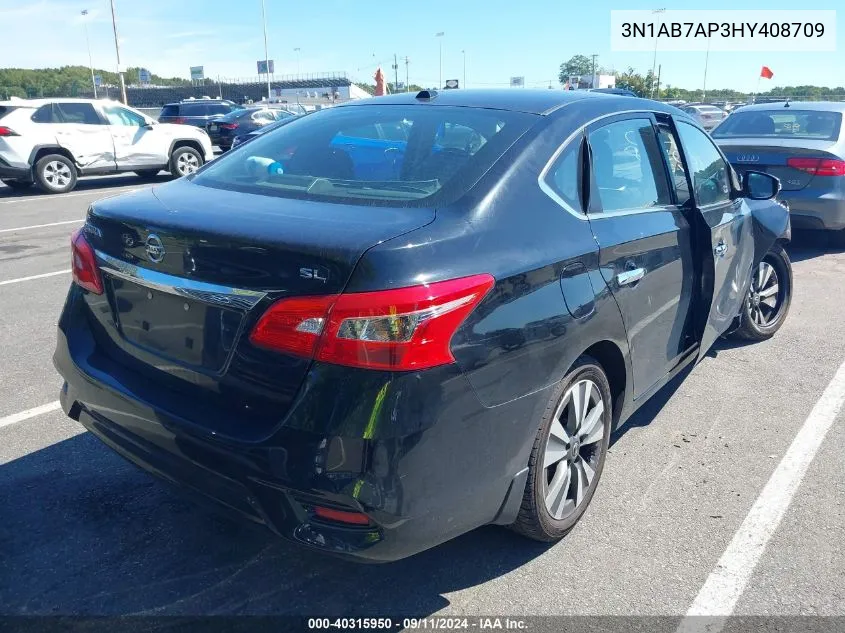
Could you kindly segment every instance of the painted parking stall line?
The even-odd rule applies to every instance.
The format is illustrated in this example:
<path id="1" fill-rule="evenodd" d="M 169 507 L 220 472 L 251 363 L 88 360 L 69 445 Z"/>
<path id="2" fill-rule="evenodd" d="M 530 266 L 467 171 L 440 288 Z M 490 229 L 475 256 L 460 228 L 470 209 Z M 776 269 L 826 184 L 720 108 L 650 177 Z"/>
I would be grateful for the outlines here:
<path id="1" fill-rule="evenodd" d="M 727 617 L 731 615 L 768 543 L 778 527 L 812 461 L 845 402 L 845 363 L 843 363 L 815 405 L 714 569 L 708 577 L 675 633 L 717 633 L 725 627 Z"/>
<path id="2" fill-rule="evenodd" d="M 85 196 L 99 195 L 106 198 L 112 194 L 123 193 L 144 188 L 136 186 L 126 186 L 104 189 L 98 189 L 87 191 L 80 191 L 72 193 L 49 195 L 34 195 L 16 198 L 11 200 L 0 200 L 0 204 L 20 204 L 61 198 L 61 199 Z"/>
<path id="3" fill-rule="evenodd" d="M 58 410 L 61 408 L 59 400 L 14 414 L 0 418 L 0 428 L 21 422 L 51 412 Z"/>
<path id="4" fill-rule="evenodd" d="M 66 274 L 71 272 L 71 268 L 70 269 L 62 270 L 19 278 L 0 281 L 0 286 L 24 282 Z"/>
<path id="5" fill-rule="evenodd" d="M 85 222 L 85 219 L 78 219 L 76 220 L 72 220 L 49 223 L 12 228 L 0 229 L 0 233 L 7 233 L 28 230 L 44 228 L 63 225 L 81 223 Z"/>

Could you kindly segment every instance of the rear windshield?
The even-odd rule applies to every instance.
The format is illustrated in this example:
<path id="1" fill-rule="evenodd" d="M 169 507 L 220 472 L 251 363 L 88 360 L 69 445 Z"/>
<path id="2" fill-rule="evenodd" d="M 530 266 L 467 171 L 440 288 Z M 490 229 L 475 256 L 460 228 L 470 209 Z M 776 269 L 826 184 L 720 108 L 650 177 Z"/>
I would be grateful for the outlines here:
<path id="1" fill-rule="evenodd" d="M 17 109 L 17 106 L 0 105 L 0 119 L 1 119 L 14 110 Z"/>
<path id="2" fill-rule="evenodd" d="M 758 137 L 833 140 L 838 139 L 842 122 L 842 113 L 811 110 L 807 111 L 786 109 L 782 107 L 776 110 L 766 111 L 737 111 L 732 114 L 711 134 L 715 137 Z"/>
<path id="3" fill-rule="evenodd" d="M 165 105 L 162 109 L 159 116 L 161 117 L 178 116 L 179 112 L 179 108 L 178 105 Z"/>
<path id="4" fill-rule="evenodd" d="M 192 179 L 197 184 L 258 194 L 370 204 L 413 205 L 433 203 L 433 196 L 453 198 L 465 192 L 537 119 L 536 115 L 490 109 L 438 106 L 365 105 L 327 109 L 302 117 L 263 135 L 211 163 Z"/>

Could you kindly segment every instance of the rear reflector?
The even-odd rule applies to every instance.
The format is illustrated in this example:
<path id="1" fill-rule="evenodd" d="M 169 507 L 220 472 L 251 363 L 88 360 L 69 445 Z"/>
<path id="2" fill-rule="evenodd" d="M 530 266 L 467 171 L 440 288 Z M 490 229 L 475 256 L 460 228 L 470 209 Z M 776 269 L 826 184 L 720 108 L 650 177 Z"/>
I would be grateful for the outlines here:
<path id="1" fill-rule="evenodd" d="M 4 126 L 0 126 L 0 137 L 3 137 L 18 136 L 18 134 L 8 127 Z"/>
<path id="2" fill-rule="evenodd" d="M 787 159 L 787 166 L 818 176 L 845 176 L 845 161 L 837 159 L 811 158 L 800 157 L 793 157 Z"/>
<path id="3" fill-rule="evenodd" d="M 369 517 L 363 513 L 337 510 L 325 507 L 315 506 L 314 511 L 315 515 L 320 518 L 332 521 L 355 525 L 368 525 L 370 522 Z"/>
<path id="4" fill-rule="evenodd" d="M 83 229 L 79 228 L 74 232 L 71 239 L 72 253 L 72 273 L 74 282 L 86 290 L 99 295 L 103 293 L 103 284 L 93 249 L 84 237 Z"/>
<path id="5" fill-rule="evenodd" d="M 465 319 L 496 283 L 492 276 L 484 274 L 464 278 L 392 290 L 313 297 L 285 299 L 276 302 L 262 316 L 250 335 L 251 342 L 258 346 L 339 365 L 382 370 L 418 370 L 455 362 L 450 347 L 452 337 Z"/>

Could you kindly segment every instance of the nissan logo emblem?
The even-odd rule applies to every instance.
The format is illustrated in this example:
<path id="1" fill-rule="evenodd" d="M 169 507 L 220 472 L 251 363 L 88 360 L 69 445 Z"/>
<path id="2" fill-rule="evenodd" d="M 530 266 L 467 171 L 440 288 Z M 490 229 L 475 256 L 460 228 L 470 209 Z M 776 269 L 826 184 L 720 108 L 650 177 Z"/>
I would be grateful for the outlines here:
<path id="1" fill-rule="evenodd" d="M 156 234 L 150 234 L 147 238 L 145 244 L 145 249 L 148 256 L 149 260 L 155 263 L 159 263 L 163 260 L 166 253 L 165 249 L 161 240 Z"/>

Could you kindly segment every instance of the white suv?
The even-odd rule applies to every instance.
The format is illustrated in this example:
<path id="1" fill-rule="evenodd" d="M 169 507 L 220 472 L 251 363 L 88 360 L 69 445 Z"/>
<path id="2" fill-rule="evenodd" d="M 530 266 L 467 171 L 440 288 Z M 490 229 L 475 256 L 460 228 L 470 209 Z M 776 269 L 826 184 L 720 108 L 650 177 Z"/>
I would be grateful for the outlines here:
<path id="1" fill-rule="evenodd" d="M 47 99 L 0 101 L 0 181 L 13 188 L 25 188 L 35 183 L 44 190 L 53 193 L 63 193 L 73 189 L 79 176 L 131 172 L 151 179 L 163 169 L 178 177 L 192 173 L 213 157 L 211 141 L 204 130 L 190 126 L 160 123 L 121 103 L 107 100 L 63 99 Z"/>

